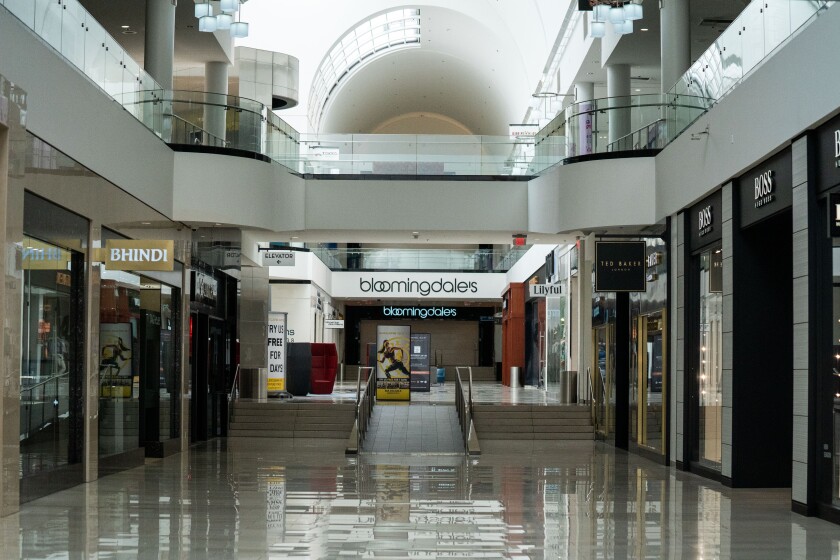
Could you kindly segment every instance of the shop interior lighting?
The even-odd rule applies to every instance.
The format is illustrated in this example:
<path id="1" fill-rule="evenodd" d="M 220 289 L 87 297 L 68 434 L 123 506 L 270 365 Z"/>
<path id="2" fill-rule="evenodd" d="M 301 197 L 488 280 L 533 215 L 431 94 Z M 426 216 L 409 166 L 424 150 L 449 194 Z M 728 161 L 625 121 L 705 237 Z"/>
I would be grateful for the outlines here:
<path id="1" fill-rule="evenodd" d="M 607 21 L 613 25 L 613 33 L 623 35 L 633 32 L 633 21 L 641 20 L 643 16 L 642 0 L 589 0 L 592 10 L 590 21 L 590 37 L 597 38 L 604 37 L 606 29 L 605 25 Z"/>
<path id="2" fill-rule="evenodd" d="M 214 32 L 218 30 L 228 30 L 231 36 L 235 38 L 244 38 L 248 36 L 249 32 L 249 23 L 241 21 L 234 21 L 234 14 L 241 14 L 240 8 L 242 3 L 247 0 L 221 0 L 220 5 L 220 14 L 214 15 L 212 6 L 208 0 L 195 4 L 195 16 L 199 21 L 199 31 L 204 32 Z"/>

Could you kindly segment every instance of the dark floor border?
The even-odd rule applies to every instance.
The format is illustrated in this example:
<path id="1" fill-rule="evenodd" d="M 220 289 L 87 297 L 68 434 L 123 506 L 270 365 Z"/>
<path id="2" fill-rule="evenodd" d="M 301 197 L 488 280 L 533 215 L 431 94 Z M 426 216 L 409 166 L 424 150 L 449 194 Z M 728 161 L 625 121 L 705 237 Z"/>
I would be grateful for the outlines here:
<path id="1" fill-rule="evenodd" d="M 816 514 L 815 508 L 801 502 L 795 500 L 791 500 L 791 511 L 800 515 L 808 517 L 812 516 Z"/>
<path id="2" fill-rule="evenodd" d="M 629 445 L 629 451 L 634 454 L 638 455 L 658 464 L 668 467 L 670 463 L 669 459 L 663 454 L 658 453 L 652 450 L 631 442 Z"/>
<path id="3" fill-rule="evenodd" d="M 60 467 L 45 472 L 27 476 L 20 479 L 20 505 L 34 500 L 84 483 L 84 466 L 79 463 Z"/>
<path id="4" fill-rule="evenodd" d="M 145 457 L 158 458 L 163 458 L 174 454 L 180 452 L 181 448 L 181 438 L 173 438 L 160 442 L 146 442 L 144 446 L 145 450 Z"/>
<path id="5" fill-rule="evenodd" d="M 817 504 L 816 507 L 808 507 L 807 505 L 797 502 L 793 502 L 794 505 L 799 504 L 808 513 L 802 513 L 802 515 L 815 516 L 832 523 L 840 525 L 840 509 L 829 504 Z M 798 510 L 791 508 L 795 513 L 801 513 Z"/>
<path id="6" fill-rule="evenodd" d="M 124 471 L 133 468 L 144 465 L 146 453 L 144 447 L 139 447 L 135 449 L 114 455 L 99 458 L 98 472 L 98 476 L 102 477 Z"/>

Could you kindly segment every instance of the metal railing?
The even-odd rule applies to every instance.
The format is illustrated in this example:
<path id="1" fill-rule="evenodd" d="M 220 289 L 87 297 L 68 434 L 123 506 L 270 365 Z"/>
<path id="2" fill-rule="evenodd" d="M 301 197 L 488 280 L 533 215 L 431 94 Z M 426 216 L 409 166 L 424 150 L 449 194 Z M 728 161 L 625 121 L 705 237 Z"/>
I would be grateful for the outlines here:
<path id="1" fill-rule="evenodd" d="M 171 136 L 170 143 L 185 145 L 198 145 L 223 148 L 230 147 L 228 143 L 222 138 L 213 134 L 193 123 L 176 115 L 170 114 L 164 114 L 164 117 L 171 119 Z"/>
<path id="2" fill-rule="evenodd" d="M 232 401 L 239 398 L 239 384 L 240 372 L 241 364 L 237 364 L 234 376 L 232 382 L 231 388 L 228 394 L 228 402 Z"/>
<path id="3" fill-rule="evenodd" d="M 456 367 L 456 405 L 465 453 L 471 455 L 481 454 L 478 444 L 478 440 L 473 421 L 473 405 L 472 390 L 473 384 L 471 367 Z M 465 391 L 461 376 L 461 370 L 467 370 L 468 376 L 468 385 Z"/>
<path id="4" fill-rule="evenodd" d="M 368 424 L 372 415 L 373 409 L 375 402 L 376 380 L 373 367 L 365 366 L 359 367 L 357 380 L 356 403 L 356 418 L 355 423 L 351 437 L 351 443 L 346 450 L 346 454 L 358 454 L 361 450 L 367 432 Z M 363 389 L 361 380 L 364 372 L 367 372 L 367 378 Z"/>
<path id="5" fill-rule="evenodd" d="M 26 440 L 33 435 L 33 430 L 38 431 L 48 424 L 57 424 L 61 415 L 69 412 L 69 371 L 54 376 L 35 384 L 21 389 L 20 399 L 21 403 L 21 420 L 20 441 Z M 61 379 L 65 380 L 64 385 L 65 391 L 62 395 L 61 386 Z"/>

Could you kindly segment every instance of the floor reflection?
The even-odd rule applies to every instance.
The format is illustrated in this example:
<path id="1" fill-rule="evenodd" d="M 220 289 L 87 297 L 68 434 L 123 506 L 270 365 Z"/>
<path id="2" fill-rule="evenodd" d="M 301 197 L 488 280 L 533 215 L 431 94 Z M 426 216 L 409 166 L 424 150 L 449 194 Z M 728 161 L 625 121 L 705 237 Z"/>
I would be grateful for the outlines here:
<path id="1" fill-rule="evenodd" d="M 271 441 L 257 448 L 214 440 L 190 453 L 148 463 L 145 467 L 112 476 L 25 504 L 19 514 L 3 519 L 4 558 L 266 558 L 683 558 L 839 558 L 840 527 L 789 512 L 789 490 L 732 490 L 697 477 L 668 469 L 597 443 L 574 443 L 565 448 L 536 454 L 498 453 L 469 459 L 459 455 L 371 454 L 348 458 L 339 453 L 284 449 Z"/>

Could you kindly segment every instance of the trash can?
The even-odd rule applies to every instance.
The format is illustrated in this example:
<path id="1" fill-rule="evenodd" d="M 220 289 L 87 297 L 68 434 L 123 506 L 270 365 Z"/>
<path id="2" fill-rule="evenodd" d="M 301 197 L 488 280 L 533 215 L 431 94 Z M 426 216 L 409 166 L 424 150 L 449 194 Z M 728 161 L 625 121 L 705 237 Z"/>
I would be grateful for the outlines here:
<path id="1" fill-rule="evenodd" d="M 510 366 L 510 383 L 511 387 L 515 387 L 517 388 L 523 386 L 521 376 L 521 368 L 518 366 Z"/>
<path id="2" fill-rule="evenodd" d="M 444 384 L 445 380 L 445 368 L 444 368 L 438 367 L 440 368 L 436 368 L 436 382 L 441 385 Z"/>
<path id="3" fill-rule="evenodd" d="M 267 399 L 267 368 L 244 368 L 240 370 L 240 377 L 239 381 L 240 387 L 240 397 L 251 399 Z"/>
<path id="4" fill-rule="evenodd" d="M 577 372 L 566 370 L 559 373 L 558 388 L 558 397 L 560 404 L 576 404 L 577 400 Z"/>

